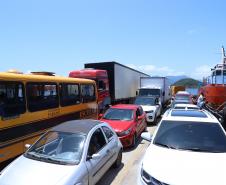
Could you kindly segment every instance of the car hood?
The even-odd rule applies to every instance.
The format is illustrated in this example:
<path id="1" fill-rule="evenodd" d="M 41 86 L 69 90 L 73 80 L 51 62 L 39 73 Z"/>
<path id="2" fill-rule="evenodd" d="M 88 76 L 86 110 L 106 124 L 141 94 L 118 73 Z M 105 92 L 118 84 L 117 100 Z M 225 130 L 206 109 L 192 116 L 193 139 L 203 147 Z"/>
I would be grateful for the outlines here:
<path id="1" fill-rule="evenodd" d="M 133 125 L 133 121 L 126 121 L 112 120 L 100 119 L 103 121 L 109 124 L 115 131 L 116 132 L 121 132 L 127 130 Z"/>
<path id="2" fill-rule="evenodd" d="M 143 110 L 145 111 L 149 111 L 153 110 L 155 112 L 157 108 L 157 106 L 152 106 L 142 105 Z"/>
<path id="3" fill-rule="evenodd" d="M 147 150 L 145 155 L 143 159 L 143 169 L 150 175 L 160 181 L 172 185 L 210 185 L 217 184 L 221 185 L 226 184 L 225 172 L 226 170 L 226 153 L 212 153 L 196 152 L 179 150 L 169 149 L 157 146 L 151 144 Z"/>
<path id="4" fill-rule="evenodd" d="M 27 158 L 23 156 L 21 156 L 15 160 L 6 168 L 1 172 L 0 179 L 0 184 L 3 185 L 24 185 L 28 184 L 37 185 L 43 184 L 41 185 L 55 185 L 65 178 L 65 177 L 71 175 L 72 171 L 76 171 L 77 165 L 61 165 L 44 162 L 31 159 Z"/>

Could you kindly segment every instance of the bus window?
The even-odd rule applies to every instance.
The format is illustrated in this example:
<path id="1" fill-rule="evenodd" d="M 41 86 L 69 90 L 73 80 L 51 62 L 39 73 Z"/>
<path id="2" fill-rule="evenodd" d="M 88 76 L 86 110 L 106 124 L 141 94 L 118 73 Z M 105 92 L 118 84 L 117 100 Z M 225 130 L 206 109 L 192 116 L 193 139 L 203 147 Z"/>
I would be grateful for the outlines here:
<path id="1" fill-rule="evenodd" d="M 65 106 L 78 104 L 80 103 L 80 99 L 79 86 L 78 84 L 69 84 L 63 83 L 61 84 L 60 85 L 60 102 L 61 106 Z"/>
<path id="2" fill-rule="evenodd" d="M 26 112 L 26 105 L 24 95 L 24 86 L 22 83 L 18 82 L 6 82 L 0 81 L 0 116 L 4 118 L 5 117 L 13 117 Z"/>
<path id="3" fill-rule="evenodd" d="M 95 101 L 96 97 L 95 96 L 95 89 L 94 85 L 90 84 L 82 84 L 81 87 L 81 95 L 84 103 Z"/>
<path id="4" fill-rule="evenodd" d="M 43 110 L 51 108 L 57 108 L 59 105 L 58 95 L 57 88 L 57 84 L 53 83 L 45 83 L 39 82 L 41 83 L 30 82 L 32 83 L 27 83 L 27 90 L 28 108 L 30 112 L 31 110 L 31 112 Z"/>

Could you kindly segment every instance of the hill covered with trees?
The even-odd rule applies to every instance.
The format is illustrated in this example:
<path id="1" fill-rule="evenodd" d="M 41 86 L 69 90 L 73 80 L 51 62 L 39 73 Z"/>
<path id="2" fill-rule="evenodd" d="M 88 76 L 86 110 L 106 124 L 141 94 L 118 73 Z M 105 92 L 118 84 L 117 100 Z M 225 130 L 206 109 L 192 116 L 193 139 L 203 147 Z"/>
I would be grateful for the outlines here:
<path id="1" fill-rule="evenodd" d="M 191 78 L 186 78 L 179 80 L 173 84 L 171 85 L 179 86 L 183 86 L 191 88 L 196 88 L 202 86 L 202 82 L 199 81 Z"/>

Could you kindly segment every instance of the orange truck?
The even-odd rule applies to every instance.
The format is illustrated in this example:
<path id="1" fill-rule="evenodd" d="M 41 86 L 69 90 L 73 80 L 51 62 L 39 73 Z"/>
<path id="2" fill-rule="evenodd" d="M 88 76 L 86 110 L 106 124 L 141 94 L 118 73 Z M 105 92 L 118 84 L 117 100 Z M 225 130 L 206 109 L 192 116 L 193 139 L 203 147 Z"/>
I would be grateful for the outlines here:
<path id="1" fill-rule="evenodd" d="M 185 91 L 185 86 L 171 86 L 171 95 L 173 96 L 179 91 Z"/>

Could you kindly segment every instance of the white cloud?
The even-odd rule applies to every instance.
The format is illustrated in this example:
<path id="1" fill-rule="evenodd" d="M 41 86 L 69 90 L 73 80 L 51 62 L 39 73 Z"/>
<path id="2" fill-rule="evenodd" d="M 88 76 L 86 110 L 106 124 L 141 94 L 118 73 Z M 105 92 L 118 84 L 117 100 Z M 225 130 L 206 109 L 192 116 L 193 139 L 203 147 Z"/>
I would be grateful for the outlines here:
<path id="1" fill-rule="evenodd" d="M 205 77 L 206 77 L 210 75 L 211 68 L 212 67 L 207 65 L 203 65 L 201 66 L 200 66 L 194 69 L 192 73 L 191 71 L 191 77 L 197 79 L 202 80 L 204 76 Z"/>
<path id="2" fill-rule="evenodd" d="M 168 67 L 169 66 L 160 67 L 152 65 L 142 65 L 138 66 L 133 64 L 128 64 L 126 65 L 134 69 L 138 70 L 147 74 L 150 74 L 152 76 L 172 76 L 185 75 L 185 72 L 177 71 L 174 70 Z"/>
<path id="3" fill-rule="evenodd" d="M 148 65 L 140 65 L 140 66 L 133 64 L 127 64 L 127 66 L 128 66 L 139 71 L 143 72 L 152 76 L 178 76 L 185 75 L 192 78 L 202 81 L 203 77 L 206 77 L 210 75 L 210 72 L 211 66 L 205 65 L 199 66 L 195 68 L 194 68 L 190 71 L 186 72 L 182 71 L 177 71 L 167 66 L 161 67 L 162 66 Z"/>

